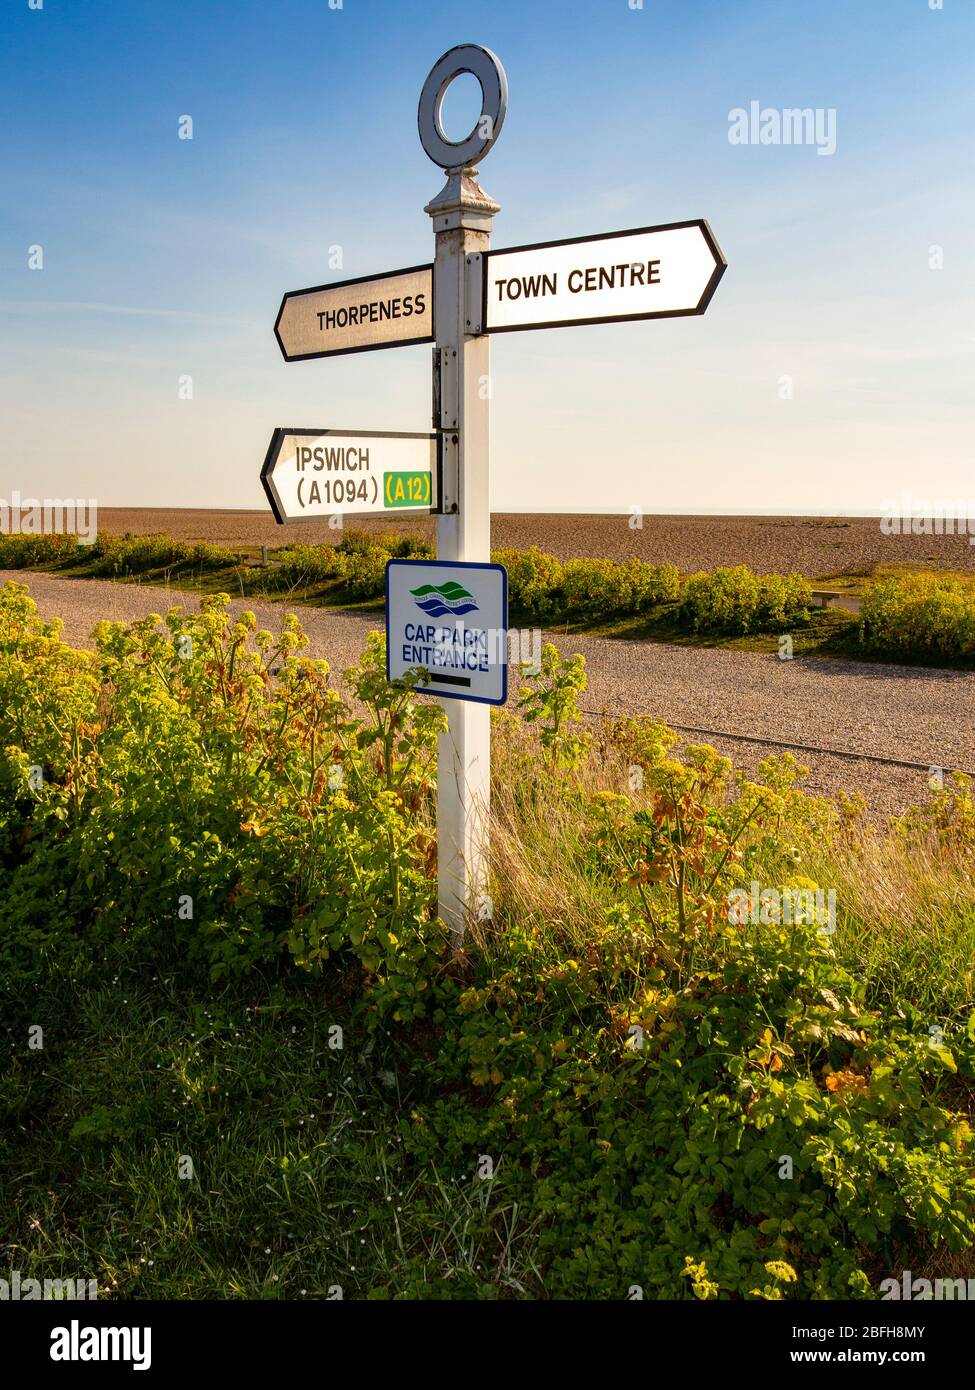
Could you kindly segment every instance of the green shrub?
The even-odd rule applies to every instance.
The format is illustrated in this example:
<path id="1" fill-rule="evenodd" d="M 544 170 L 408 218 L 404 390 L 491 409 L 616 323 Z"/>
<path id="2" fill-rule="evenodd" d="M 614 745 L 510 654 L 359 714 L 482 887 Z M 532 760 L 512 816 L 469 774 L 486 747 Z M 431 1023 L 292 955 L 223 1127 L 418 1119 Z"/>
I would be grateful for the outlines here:
<path id="1" fill-rule="evenodd" d="M 494 1203 L 527 1212 L 541 1227 L 535 1258 L 548 1298 L 621 1299 L 637 1284 L 648 1298 L 875 1298 L 878 1279 L 926 1244 L 961 1252 L 975 1242 L 975 1185 L 970 1168 L 971 1129 L 947 1094 L 957 1073 L 975 1079 L 974 1038 L 957 1032 L 934 1051 L 924 1019 L 866 1010 L 855 983 L 813 929 L 760 926 L 746 934 L 719 925 L 697 948 L 698 967 L 679 971 L 661 953 L 678 945 L 677 932 L 651 927 L 638 908 L 621 907 L 564 956 L 512 922 L 469 988 L 435 1062 L 442 1098 L 413 1116 L 408 1142 L 421 1164 L 459 1164 L 470 1150 L 502 1156 L 491 1191 Z"/>
<path id="2" fill-rule="evenodd" d="M 311 545 L 295 543 L 278 552 L 276 557 L 279 562 L 276 573 L 288 584 L 300 587 L 308 587 L 334 580 L 338 573 L 338 563 L 336 547 L 329 545 Z"/>
<path id="3" fill-rule="evenodd" d="M 91 546 L 81 546 L 76 536 L 72 534 L 17 534 L 0 534 L 0 568 L 25 568 L 49 564 L 70 563 L 91 553 Z"/>
<path id="4" fill-rule="evenodd" d="M 536 1258 L 548 1298 L 623 1298 L 633 1284 L 651 1298 L 876 1298 L 879 1279 L 929 1248 L 970 1252 L 975 1241 L 975 1177 L 971 1165 L 970 1093 L 975 1074 L 975 1016 L 950 1024 L 934 1039 L 927 1014 L 902 998 L 885 1008 L 867 1000 L 862 980 L 839 962 L 831 933 L 810 922 L 734 916 L 728 903 L 763 872 L 771 850 L 785 862 L 800 811 L 788 763 L 757 784 L 732 775 L 731 762 L 708 748 L 689 748 L 681 761 L 672 756 L 673 735 L 659 726 L 628 721 L 615 731 L 642 771 L 637 798 L 565 782 L 555 812 L 559 829 L 580 822 L 586 878 L 604 883 L 609 905 L 568 938 L 563 925 L 506 915 L 504 885 L 495 903 L 496 929 L 469 989 L 461 998 L 460 1047 L 449 1037 L 436 1060 L 443 1098 L 413 1119 L 410 1144 L 424 1162 L 457 1160 L 469 1144 L 502 1158 L 491 1199 L 532 1214 L 541 1223 Z M 842 832 L 836 813 L 816 837 L 829 844 Z M 472 1118 L 468 1091 L 450 1092 L 465 1079 L 482 1097 Z M 818 824 L 824 808 L 810 804 L 809 827 Z M 569 674 L 553 657 L 552 676 Z M 529 833 L 541 833 L 534 808 Z"/>
<path id="5" fill-rule="evenodd" d="M 680 578 L 674 566 L 651 566 L 635 559 L 622 563 L 607 560 L 573 560 L 565 564 L 534 546 L 526 552 L 498 551 L 494 558 L 508 567 L 512 608 L 528 619 L 539 621 L 556 617 L 603 618 L 628 615 L 679 596 Z M 74 536 L 0 536 L 0 567 L 21 568 L 67 561 L 89 560 L 91 574 L 116 578 L 160 570 L 218 572 L 241 564 L 241 553 L 212 543 L 191 544 L 160 535 L 142 536 L 104 534 L 90 547 L 80 547 Z M 384 593 L 385 565 L 389 558 L 434 559 L 436 547 L 420 537 L 393 532 L 373 534 L 350 529 L 336 545 L 294 543 L 278 551 L 275 569 L 248 576 L 248 589 L 314 587 L 337 582 L 349 597 L 360 600 L 381 599 Z"/>
<path id="6" fill-rule="evenodd" d="M 367 532 L 351 529 L 343 532 L 341 539 L 335 548 L 342 554 L 351 554 L 367 552 L 382 543 L 381 539 Z"/>
<path id="7" fill-rule="evenodd" d="M 679 570 L 673 564 L 652 565 L 636 560 L 627 561 L 627 569 L 632 573 L 633 591 L 633 611 L 638 612 L 654 605 L 673 602 L 680 598 L 683 588 Z"/>
<path id="8" fill-rule="evenodd" d="M 436 547 L 420 537 L 408 535 L 404 536 L 390 535 L 386 543 L 386 548 L 391 558 L 436 559 Z"/>
<path id="9" fill-rule="evenodd" d="M 201 542 L 193 545 L 192 558 L 192 563 L 194 570 L 207 572 L 216 572 L 240 564 L 243 558 L 241 553 L 219 545 L 207 542 Z"/>
<path id="10" fill-rule="evenodd" d="M 492 553 L 492 560 L 504 566 L 508 572 L 509 604 L 513 613 L 540 623 L 554 616 L 559 610 L 563 565 L 556 557 L 533 546 L 525 551 L 503 548 Z"/>
<path id="11" fill-rule="evenodd" d="M 727 909 L 731 896 L 759 877 L 771 849 L 786 863 L 799 809 L 788 764 L 759 784 L 732 777 L 731 762 L 708 748 L 692 748 L 677 760 L 670 730 L 631 719 L 612 731 L 641 770 L 638 797 L 587 789 L 567 778 L 558 796 L 557 825 L 581 824 L 585 874 L 604 884 L 609 906 L 570 937 L 562 923 L 508 915 L 504 883 L 495 902 L 495 928 L 433 1062 L 438 1097 L 413 1110 L 408 1142 L 420 1165 L 461 1165 L 472 1147 L 496 1158 L 492 1203 L 532 1215 L 540 1230 L 532 1256 L 548 1298 L 621 1299 L 636 1284 L 647 1298 L 876 1298 L 881 1277 L 933 1249 L 969 1253 L 975 1241 L 975 1175 L 971 1167 L 970 1087 L 975 1077 L 975 1018 L 951 1024 L 933 1041 L 928 1015 L 902 999 L 885 1008 L 866 1000 L 863 982 L 838 960 L 832 935 L 811 922 L 737 918 Z M 572 669 L 546 650 L 546 664 L 559 709 L 549 728 L 571 727 Z M 827 844 L 841 832 L 836 815 L 816 836 Z M 824 808 L 810 804 L 808 824 L 818 824 Z M 542 834 L 533 804 L 530 834 Z"/>
<path id="12" fill-rule="evenodd" d="M 279 640 L 258 631 L 252 613 L 231 622 L 226 594 L 203 600 L 196 615 L 172 609 L 163 623 L 156 615 L 130 625 L 102 624 L 96 629 L 97 655 L 73 652 L 60 641 L 58 625 L 41 623 L 24 586 L 7 584 L 0 594 L 0 847 L 8 852 L 0 877 L 5 908 L 0 963 L 7 978 L 24 978 L 39 957 L 69 957 L 79 936 L 88 950 L 128 936 L 158 962 L 178 950 L 220 977 L 279 960 L 288 948 L 303 966 L 319 971 L 332 954 L 358 959 L 372 999 L 405 1016 L 422 1009 L 442 944 L 424 826 L 441 711 L 387 685 L 382 638 L 373 633 L 363 662 L 346 675 L 365 715 L 353 717 L 329 685 L 327 665 L 300 656 L 307 640 L 291 615 Z M 52 877 L 77 889 L 52 907 Z"/>
<path id="13" fill-rule="evenodd" d="M 428 559 L 435 557 L 435 548 L 421 538 L 390 532 L 374 536 L 353 531 L 347 534 L 336 548 L 336 574 L 343 588 L 351 598 L 362 600 L 381 599 L 385 592 L 385 574 L 387 562 L 393 558 L 407 558 Z"/>
<path id="14" fill-rule="evenodd" d="M 134 536 L 128 533 L 120 537 L 102 533 L 91 548 L 91 574 L 110 577 L 123 577 L 158 570 L 218 571 L 241 562 L 241 553 L 208 543 L 192 544 L 163 535 L 146 535 Z"/>
<path id="15" fill-rule="evenodd" d="M 631 611 L 634 596 L 632 580 L 626 569 L 610 560 L 598 560 L 575 558 L 566 562 L 563 567 L 560 586 L 565 610 L 581 616 L 598 617 Z"/>
<path id="16" fill-rule="evenodd" d="M 587 731 L 576 731 L 583 718 L 578 709 L 578 697 L 586 688 L 585 658 L 580 654 L 563 660 L 554 644 L 546 643 L 542 648 L 540 665 L 534 672 L 526 663 L 521 672 L 524 683 L 520 689 L 517 710 L 526 724 L 537 724 L 540 747 L 556 767 L 577 768 L 590 744 L 591 736 Z"/>
<path id="17" fill-rule="evenodd" d="M 435 549 L 423 539 L 391 532 L 374 536 L 358 531 L 349 531 L 337 545 L 291 545 L 278 553 L 279 566 L 265 578 L 274 587 L 288 586 L 305 587 L 335 583 L 346 596 L 359 600 L 382 599 L 385 591 L 385 572 L 387 561 L 392 558 L 435 558 Z"/>
<path id="18" fill-rule="evenodd" d="M 115 577 L 137 574 L 156 569 L 191 568 L 196 571 L 218 571 L 241 563 L 241 554 L 228 548 L 209 543 L 188 544 L 162 535 L 140 536 L 125 535 L 121 537 L 103 533 L 93 543 L 82 545 L 74 535 L 26 535 L 0 536 L 0 567 L 23 568 L 60 563 L 87 564 L 92 575 Z"/>
<path id="19" fill-rule="evenodd" d="M 144 572 L 151 569 L 188 563 L 192 555 L 192 547 L 186 543 L 161 535 L 133 537 L 129 534 L 120 537 L 102 533 L 91 549 L 93 575 L 115 577 Z"/>
<path id="20" fill-rule="evenodd" d="M 492 560 L 507 567 L 509 583 L 509 602 L 513 615 L 530 621 L 573 620 L 624 618 L 678 598 L 681 590 L 679 571 L 672 565 L 653 566 L 636 559 L 619 562 L 607 559 L 577 558 L 564 562 L 534 546 L 525 551 L 503 548 L 492 553 Z"/>
<path id="21" fill-rule="evenodd" d="M 653 566 L 635 559 L 620 563 L 605 559 L 572 559 L 564 564 L 561 579 L 563 610 L 566 616 L 599 618 L 628 616 L 658 604 L 676 599 L 680 593 L 680 578 L 678 570 L 673 565 Z"/>
<path id="22" fill-rule="evenodd" d="M 349 552 L 341 552 L 337 555 L 338 576 L 343 588 L 351 598 L 362 600 L 382 598 L 385 591 L 385 573 L 390 554 L 385 547 L 374 545 L 366 549 L 356 549 Z"/>
<path id="23" fill-rule="evenodd" d="M 953 577 L 921 574 L 882 580 L 869 586 L 862 597 L 858 638 L 865 649 L 903 656 L 919 655 L 963 658 L 975 655 L 975 586 Z"/>
<path id="24" fill-rule="evenodd" d="M 688 578 L 681 617 L 696 631 L 738 635 L 760 632 L 774 632 L 807 623 L 812 596 L 810 582 L 796 572 L 788 575 L 757 575 L 742 564 L 732 568 L 722 567 L 710 572 L 699 572 Z"/>

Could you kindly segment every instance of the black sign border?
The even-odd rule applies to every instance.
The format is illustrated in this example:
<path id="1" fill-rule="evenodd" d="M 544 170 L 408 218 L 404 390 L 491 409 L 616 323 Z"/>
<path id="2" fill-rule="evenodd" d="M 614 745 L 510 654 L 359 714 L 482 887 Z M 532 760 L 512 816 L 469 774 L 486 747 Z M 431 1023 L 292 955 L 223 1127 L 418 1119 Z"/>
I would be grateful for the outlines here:
<path id="1" fill-rule="evenodd" d="M 440 432 L 367 431 L 334 428 L 319 429 L 277 427 L 273 432 L 260 474 L 260 480 L 275 520 L 280 525 L 289 525 L 327 522 L 329 515 L 341 515 L 344 519 L 380 521 L 403 515 L 412 516 L 440 515 L 442 507 L 443 436 Z M 395 508 L 388 511 L 359 513 L 349 512 L 335 512 L 324 515 L 289 517 L 285 515 L 278 492 L 273 481 L 273 472 L 284 436 L 322 437 L 327 435 L 340 435 L 356 438 L 406 438 L 436 440 L 437 444 L 434 472 L 437 489 L 437 506 L 428 508 Z"/>
<path id="2" fill-rule="evenodd" d="M 687 221 L 620 230 L 614 232 L 568 238 L 544 243 L 534 243 L 490 250 L 482 254 L 483 283 L 482 296 L 482 334 L 490 334 L 570 327 L 677 317 L 700 316 L 705 312 L 727 267 L 727 262 L 706 219 L 692 219 Z M 716 261 L 715 268 L 696 307 L 691 309 L 672 310 L 536 322 L 494 327 L 487 327 L 489 262 L 492 257 L 511 253 L 549 249 L 562 246 L 594 242 L 628 236 L 698 227 Z"/>
<path id="3" fill-rule="evenodd" d="M 289 298 L 360 285 L 427 270 L 431 276 L 430 311 L 431 323 L 435 323 L 435 276 L 433 262 L 341 281 L 330 282 L 325 284 L 287 292 L 283 295 L 274 326 L 274 333 L 285 362 L 296 362 L 314 359 L 435 342 L 435 332 L 421 337 L 340 349 L 326 349 L 322 351 L 292 355 L 286 352 L 279 329 L 286 303 Z"/>

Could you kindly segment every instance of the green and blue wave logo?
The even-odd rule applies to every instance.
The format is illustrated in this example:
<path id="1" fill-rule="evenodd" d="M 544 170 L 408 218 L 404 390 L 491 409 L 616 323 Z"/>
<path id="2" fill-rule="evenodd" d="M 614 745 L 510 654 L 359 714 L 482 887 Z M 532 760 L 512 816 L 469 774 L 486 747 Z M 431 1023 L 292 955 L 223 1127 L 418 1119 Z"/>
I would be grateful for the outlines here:
<path id="1" fill-rule="evenodd" d="M 462 585 L 455 581 L 447 581 L 439 585 L 427 584 L 421 585 L 418 589 L 410 591 L 418 607 L 430 617 L 455 616 L 462 616 L 477 610 L 478 606 L 473 597 Z"/>

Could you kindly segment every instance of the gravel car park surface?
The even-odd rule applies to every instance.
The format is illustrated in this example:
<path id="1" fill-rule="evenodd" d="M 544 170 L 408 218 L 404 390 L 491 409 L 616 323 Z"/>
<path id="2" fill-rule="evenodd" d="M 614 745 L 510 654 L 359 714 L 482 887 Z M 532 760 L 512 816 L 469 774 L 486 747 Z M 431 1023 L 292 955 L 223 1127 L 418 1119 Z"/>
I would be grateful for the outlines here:
<path id="1" fill-rule="evenodd" d="M 924 767 L 907 768 L 829 754 L 797 752 L 796 756 L 809 767 L 808 790 L 832 797 L 840 790 L 862 793 L 876 814 L 895 812 L 928 796 L 928 766 L 975 770 L 975 674 L 815 657 L 783 662 L 773 655 L 546 633 L 565 654 L 578 651 L 586 657 L 589 685 L 580 702 L 586 711 L 619 714 L 647 713 L 676 725 L 822 747 L 919 763 Z M 0 579 L 27 583 L 43 617 L 63 618 L 65 639 L 76 646 L 90 645 L 90 631 L 100 619 L 127 621 L 180 604 L 194 610 L 199 597 L 181 590 L 95 580 L 75 580 L 21 571 L 0 571 Z M 325 657 L 338 674 L 358 658 L 368 631 L 383 626 L 382 615 L 347 614 L 325 609 L 297 606 L 315 657 Z M 729 737 L 688 733 L 689 742 L 708 742 L 750 771 L 777 749 Z M 254 610 L 260 624 L 277 632 L 287 605 L 235 600 L 233 610 Z"/>

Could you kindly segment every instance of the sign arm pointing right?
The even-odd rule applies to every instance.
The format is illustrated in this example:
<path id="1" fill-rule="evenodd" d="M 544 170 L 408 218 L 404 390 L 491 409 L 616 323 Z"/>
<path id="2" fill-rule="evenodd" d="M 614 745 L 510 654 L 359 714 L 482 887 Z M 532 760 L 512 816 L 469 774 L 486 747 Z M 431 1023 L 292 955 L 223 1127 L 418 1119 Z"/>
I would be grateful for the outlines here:
<path id="1" fill-rule="evenodd" d="M 727 264 L 707 221 L 695 220 L 486 252 L 484 259 L 484 331 L 490 333 L 704 314 Z"/>

